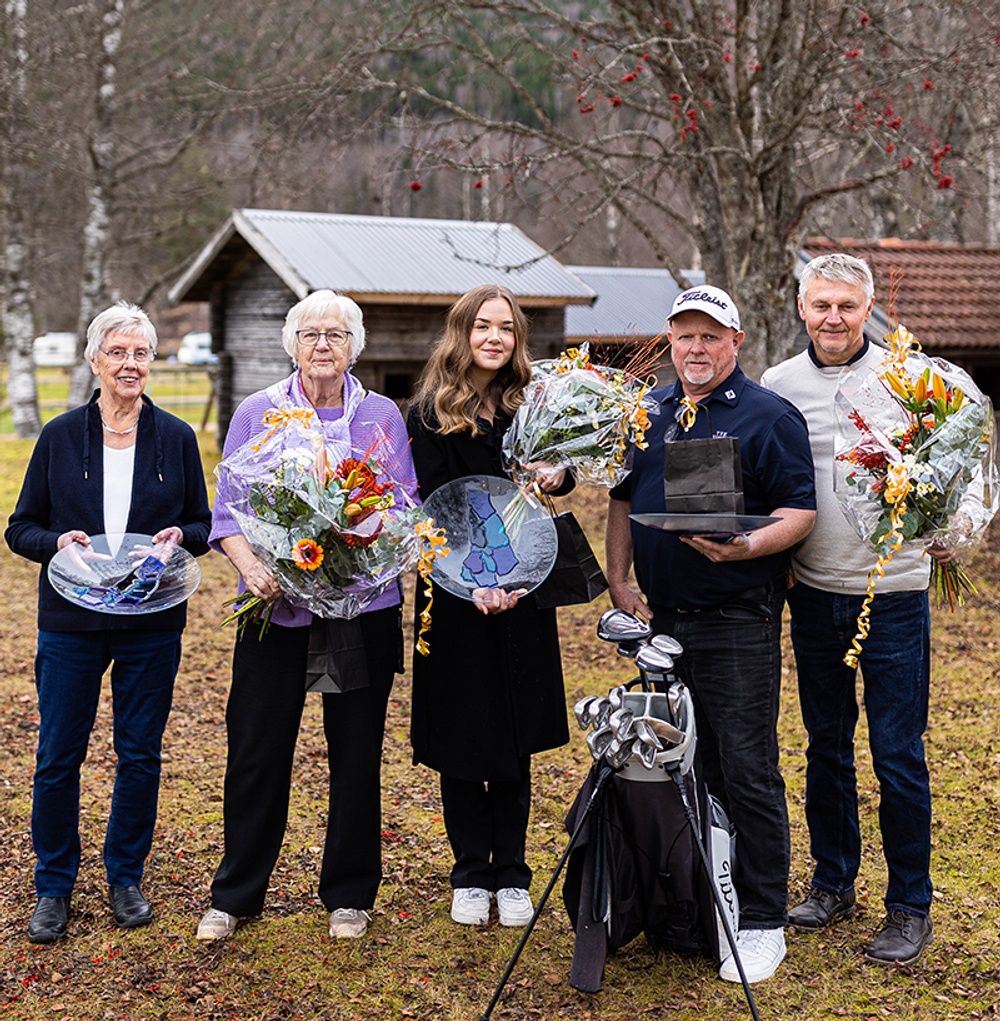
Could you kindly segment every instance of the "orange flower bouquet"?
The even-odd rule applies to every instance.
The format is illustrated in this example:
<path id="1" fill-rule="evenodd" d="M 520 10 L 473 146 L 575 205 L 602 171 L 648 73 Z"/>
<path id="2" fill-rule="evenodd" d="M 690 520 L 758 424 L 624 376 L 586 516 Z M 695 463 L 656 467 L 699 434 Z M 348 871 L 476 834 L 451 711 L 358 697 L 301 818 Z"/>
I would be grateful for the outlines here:
<path id="1" fill-rule="evenodd" d="M 407 570 L 418 566 L 425 541 L 416 529 L 427 517 L 413 502 L 374 449 L 359 456 L 332 455 L 322 431 L 312 414 L 291 416 L 271 412 L 270 430 L 261 440 L 246 444 L 223 461 L 217 470 L 231 513 L 254 551 L 275 575 L 286 601 L 324 617 L 350 618 L 356 615 Z M 251 618 L 266 626 L 273 606 L 244 592 L 229 602 L 235 607 L 223 622 L 245 626 Z"/>
<path id="2" fill-rule="evenodd" d="M 646 397 L 655 380 L 642 379 L 658 358 L 654 344 L 643 345 L 624 368 L 595 365 L 591 361 L 587 344 L 568 349 L 557 358 L 532 363 L 532 379 L 526 390 L 525 399 L 503 441 L 503 451 L 516 482 L 524 485 L 533 481 L 532 472 L 524 466 L 536 462 L 572 469 L 578 481 L 605 487 L 615 486 L 630 472 L 631 444 L 642 448 L 651 410 L 656 406 Z"/>

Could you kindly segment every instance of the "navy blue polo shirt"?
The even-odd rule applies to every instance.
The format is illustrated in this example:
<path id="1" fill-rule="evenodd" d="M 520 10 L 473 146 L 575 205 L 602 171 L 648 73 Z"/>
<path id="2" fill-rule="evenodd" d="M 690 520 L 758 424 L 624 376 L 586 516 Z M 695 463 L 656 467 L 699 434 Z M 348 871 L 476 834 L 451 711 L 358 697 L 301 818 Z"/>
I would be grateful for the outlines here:
<path id="1" fill-rule="evenodd" d="M 687 434 L 677 424 L 677 411 L 683 392 L 680 381 L 650 394 L 660 407 L 660 414 L 651 416 L 651 427 L 646 434 L 647 450 L 635 450 L 631 475 L 611 491 L 611 498 L 631 502 L 631 513 L 664 513 L 664 437 L 677 441 L 732 436 L 739 438 L 746 514 L 767 515 L 779 507 L 816 509 L 814 473 L 806 423 L 800 412 L 787 400 L 749 380 L 738 366 L 728 378 L 700 403 L 695 422 Z M 670 533 L 632 522 L 633 557 L 637 582 L 649 603 L 673 608 L 690 609 L 717 606 L 738 594 L 784 575 L 790 563 L 791 550 L 743 561 L 714 563 Z"/>

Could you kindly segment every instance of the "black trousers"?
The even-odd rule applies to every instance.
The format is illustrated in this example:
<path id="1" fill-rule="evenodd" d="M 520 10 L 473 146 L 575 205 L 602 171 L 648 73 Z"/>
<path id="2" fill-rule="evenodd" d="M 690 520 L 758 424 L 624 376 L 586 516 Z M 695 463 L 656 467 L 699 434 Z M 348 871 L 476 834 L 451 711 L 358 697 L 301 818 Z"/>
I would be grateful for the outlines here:
<path id="1" fill-rule="evenodd" d="M 472 781 L 441 775 L 440 782 L 445 825 L 455 859 L 451 875 L 451 886 L 456 889 L 475 887 L 493 891 L 510 887 L 529 889 L 532 873 L 525 861 L 525 847 L 531 796 L 530 756 L 520 761 L 521 775 L 512 781 Z"/>
<path id="2" fill-rule="evenodd" d="M 212 906 L 241 918 L 261 914 L 268 884 L 282 844 L 287 821 L 292 766 L 304 703 L 309 627 L 289 628 L 272 625 L 260 641 L 252 625 L 235 647 L 232 685 L 227 708 L 228 755 L 224 789 L 224 856 L 211 887 Z M 400 648 L 399 609 L 393 607 L 361 614 L 369 677 L 369 686 L 344 693 L 323 694 L 323 715 L 330 773 L 329 812 L 319 887 L 320 897 L 329 911 L 341 907 L 366 909 L 373 905 L 381 879 L 381 757 L 386 711 Z"/>

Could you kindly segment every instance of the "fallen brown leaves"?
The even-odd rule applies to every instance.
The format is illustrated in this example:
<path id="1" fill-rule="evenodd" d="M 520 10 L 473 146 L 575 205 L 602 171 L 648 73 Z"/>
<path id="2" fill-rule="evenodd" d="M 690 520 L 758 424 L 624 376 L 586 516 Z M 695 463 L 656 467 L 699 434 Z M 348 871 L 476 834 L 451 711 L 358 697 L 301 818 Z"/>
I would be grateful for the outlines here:
<path id="1" fill-rule="evenodd" d="M 299 743 L 287 836 L 262 918 L 247 924 L 225 945 L 203 945 L 192 938 L 221 852 L 226 693 L 232 635 L 215 627 L 234 576 L 215 554 L 201 560 L 205 580 L 194 598 L 166 746 L 159 822 L 144 884 L 158 916 L 153 927 L 126 933 L 114 928 L 107 906 L 99 852 L 114 770 L 109 700 L 104 696 L 84 771 L 80 821 L 85 851 L 67 940 L 49 948 L 28 945 L 24 931 L 34 900 L 31 881 L 30 796 L 37 717 L 32 687 L 36 568 L 2 551 L 0 555 L 6 599 L 0 647 L 0 726 L 3 857 L 0 863 L 0 1014 L 25 1021 L 123 1021 L 352 1019 L 470 1020 L 481 1015 L 521 934 L 516 930 L 458 928 L 448 920 L 450 856 L 433 773 L 410 765 L 407 741 L 408 678 L 398 678 L 388 720 L 384 771 L 384 881 L 367 939 L 331 943 L 315 889 L 324 821 L 325 763 L 318 700 L 309 700 Z M 858 918 L 818 937 L 790 933 L 788 959 L 773 979 L 755 988 L 762 1018 L 936 1018 L 945 1021 L 997 1018 L 1000 871 L 992 853 L 1000 823 L 1000 732 L 997 721 L 997 611 L 1000 607 L 1000 544 L 995 526 L 991 544 L 973 566 L 982 590 L 959 615 L 936 615 L 932 723 L 927 742 L 936 796 L 934 864 L 937 938 L 919 967 L 888 972 L 864 966 L 860 953 L 880 917 L 883 874 L 877 835 L 877 787 L 858 737 L 866 844 Z M 602 994 L 575 992 L 567 982 L 574 941 L 556 889 L 493 1016 L 499 1021 L 663 1017 L 717 1021 L 749 1016 L 739 988 L 720 983 L 706 960 L 653 956 L 641 939 L 610 959 Z M 536 757 L 530 852 L 537 898 L 565 846 L 563 818 L 590 765 L 573 723 L 568 747 Z M 568 703 L 629 677 L 629 666 L 593 635 L 604 600 L 559 611 Z M 793 895 L 803 890 L 810 870 L 802 817 L 803 737 L 794 699 L 794 671 L 788 668 L 781 737 L 793 827 Z M 603 494 L 577 493 L 569 499 L 603 561 Z"/>

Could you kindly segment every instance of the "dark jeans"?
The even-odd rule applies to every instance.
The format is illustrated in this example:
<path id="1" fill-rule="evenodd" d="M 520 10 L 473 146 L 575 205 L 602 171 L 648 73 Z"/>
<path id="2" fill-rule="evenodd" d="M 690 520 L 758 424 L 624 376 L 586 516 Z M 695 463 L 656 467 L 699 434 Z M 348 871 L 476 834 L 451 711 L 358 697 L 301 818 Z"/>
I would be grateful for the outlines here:
<path id="1" fill-rule="evenodd" d="M 922 736 L 926 728 L 928 711 L 930 622 L 927 591 L 877 594 L 871 606 L 871 628 L 859 659 L 874 771 L 880 783 L 879 821 L 889 877 L 885 906 L 925 917 L 929 912 L 932 890 L 929 873 L 931 800 Z M 853 737 L 859 714 L 855 671 L 844 664 L 842 659 L 854 635 L 863 596 L 828 593 L 799 583 L 790 590 L 791 633 L 796 660 L 803 721 L 808 731 L 806 809 L 812 855 L 817 862 L 813 882 L 820 889 L 839 894 L 852 890 L 859 868 L 861 853 Z"/>
<path id="2" fill-rule="evenodd" d="M 35 872 L 36 894 L 41 897 L 70 896 L 78 871 L 81 854 L 79 830 L 80 773 L 95 720 L 104 673 L 111 664 L 113 736 L 117 767 L 103 851 L 107 881 L 110 886 L 138 885 L 143 874 L 144 861 L 150 849 L 156 817 L 161 766 L 161 742 L 172 702 L 173 686 L 181 655 L 181 632 L 118 630 L 90 632 L 39 632 L 35 668 L 40 720 L 32 809 L 32 838 L 38 861 Z"/>
<path id="3" fill-rule="evenodd" d="M 225 853 L 212 884 L 212 906 L 241 918 L 262 913 L 268 884 L 283 841 L 287 820 L 293 762 L 305 699 L 306 667 L 310 628 L 272 625 L 260 641 L 253 626 L 235 646 L 232 683 L 226 715 L 228 750 L 224 790 L 224 829 Z M 368 665 L 368 686 L 349 691 L 310 697 L 321 697 L 330 776 L 327 828 L 318 892 L 326 908 L 372 908 L 381 880 L 381 757 L 387 705 L 399 656 L 399 610 L 392 607 L 360 614 Z"/>
<path id="4" fill-rule="evenodd" d="M 778 767 L 779 751 L 776 730 L 780 690 L 780 631 L 784 592 L 777 592 L 707 610 L 685 613 L 653 605 L 653 631 L 673 635 L 685 648 L 678 665 L 692 692 L 696 713 L 698 748 L 702 770 L 710 791 L 722 802 L 737 832 L 735 882 L 739 898 L 741 929 L 782 927 L 786 921 L 790 843 L 784 783 Z"/>
<path id="5" fill-rule="evenodd" d="M 442 775 L 440 781 L 444 818 L 455 861 L 451 876 L 451 885 L 455 889 L 477 887 L 492 891 L 512 887 L 528 890 L 533 873 L 525 861 L 525 847 L 531 796 L 530 758 L 522 760 L 522 776 L 513 781 L 471 781 Z"/>

